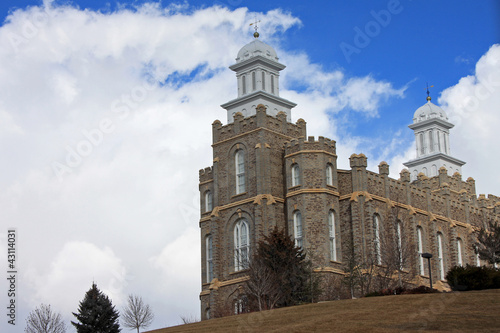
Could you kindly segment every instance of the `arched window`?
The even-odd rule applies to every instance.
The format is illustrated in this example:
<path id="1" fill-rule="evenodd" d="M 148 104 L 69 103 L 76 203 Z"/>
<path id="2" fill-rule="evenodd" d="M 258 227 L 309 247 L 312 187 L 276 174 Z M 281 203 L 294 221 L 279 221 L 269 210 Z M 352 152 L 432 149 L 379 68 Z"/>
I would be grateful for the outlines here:
<path id="1" fill-rule="evenodd" d="M 244 295 L 236 299 L 234 303 L 234 314 L 239 314 L 243 313 L 248 312 L 248 298 Z"/>
<path id="2" fill-rule="evenodd" d="M 438 233 L 437 236 L 437 242 L 438 262 L 438 276 L 440 280 L 443 280 L 444 278 L 444 266 L 443 247 L 443 238 L 441 233 Z"/>
<path id="3" fill-rule="evenodd" d="M 242 94 L 246 94 L 246 79 L 245 75 L 242 75 Z"/>
<path id="4" fill-rule="evenodd" d="M 381 254 L 380 233 L 380 219 L 379 217 L 376 213 L 373 217 L 374 240 L 375 260 L 376 264 L 381 265 L 382 262 L 381 258 Z"/>
<path id="5" fill-rule="evenodd" d="M 326 169 L 326 184 L 332 186 L 333 186 L 333 168 L 331 164 L 327 164 Z"/>
<path id="6" fill-rule="evenodd" d="M 262 71 L 262 90 L 266 91 L 265 90 L 265 73 L 266 72 Z"/>
<path id="7" fill-rule="evenodd" d="M 420 275 L 424 275 L 424 258 L 422 257 L 423 249 L 422 227 L 417 227 L 417 247 L 418 253 L 419 273 Z"/>
<path id="8" fill-rule="evenodd" d="M 329 226 L 330 247 L 330 259 L 334 261 L 337 261 L 336 240 L 336 231 L 335 220 L 335 216 L 333 211 L 330 211 L 328 216 Z"/>
<path id="9" fill-rule="evenodd" d="M 302 240 L 302 222 L 301 215 L 300 211 L 296 211 L 293 216 L 294 224 L 294 232 L 295 246 L 302 248 L 303 243 Z"/>
<path id="10" fill-rule="evenodd" d="M 210 308 L 207 308 L 205 312 L 205 315 L 207 320 L 210 319 L 211 319 L 210 310 Z"/>
<path id="11" fill-rule="evenodd" d="M 206 191 L 205 194 L 205 212 L 209 212 L 212 211 L 213 207 L 213 202 L 212 195 L 211 191 Z"/>
<path id="12" fill-rule="evenodd" d="M 459 266 L 463 266 L 462 253 L 462 240 L 459 238 L 457 238 L 457 263 Z"/>
<path id="13" fill-rule="evenodd" d="M 240 149 L 236 151 L 235 156 L 236 179 L 236 194 L 239 194 L 245 192 L 245 162 L 244 151 Z"/>
<path id="14" fill-rule="evenodd" d="M 256 73 L 254 72 L 252 72 L 252 91 L 255 91 L 256 89 Z"/>
<path id="15" fill-rule="evenodd" d="M 437 167 L 434 163 L 431 167 L 431 172 L 430 176 L 437 176 L 438 174 Z"/>
<path id="16" fill-rule="evenodd" d="M 298 164 L 293 164 L 291 168 L 292 174 L 292 186 L 295 186 L 300 185 L 300 169 Z"/>
<path id="17" fill-rule="evenodd" d="M 396 234 L 397 248 L 397 252 L 399 268 L 401 271 L 403 268 L 403 256 L 402 237 L 402 225 L 401 221 L 397 221 L 396 226 Z"/>
<path id="18" fill-rule="evenodd" d="M 236 223 L 234 231 L 234 238 L 235 260 L 235 271 L 239 271 L 248 267 L 249 255 L 249 232 L 248 225 L 245 219 L 241 219 Z"/>
<path id="19" fill-rule="evenodd" d="M 207 283 L 211 282 L 213 278 L 213 262 L 212 257 L 213 259 L 213 253 L 212 236 L 210 235 L 206 237 L 206 266 L 207 272 L 206 270 L 207 278 Z"/>

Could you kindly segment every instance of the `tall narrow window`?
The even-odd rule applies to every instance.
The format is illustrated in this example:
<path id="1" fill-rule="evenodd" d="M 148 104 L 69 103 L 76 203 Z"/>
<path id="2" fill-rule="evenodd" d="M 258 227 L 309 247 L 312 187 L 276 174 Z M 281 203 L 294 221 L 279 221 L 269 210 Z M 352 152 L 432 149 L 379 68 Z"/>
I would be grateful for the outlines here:
<path id="1" fill-rule="evenodd" d="M 380 233 L 380 224 L 379 217 L 376 213 L 373 217 L 374 240 L 375 260 L 376 264 L 381 265 L 382 261 L 381 258 L 381 254 Z"/>
<path id="2" fill-rule="evenodd" d="M 301 214 L 298 210 L 297 212 L 295 212 L 293 216 L 294 218 L 294 231 L 295 245 L 298 247 L 302 248 L 303 243 L 302 240 L 302 227 Z"/>
<path id="3" fill-rule="evenodd" d="M 244 74 L 242 77 L 242 94 L 246 94 L 246 78 Z"/>
<path id="4" fill-rule="evenodd" d="M 266 72 L 262 71 L 262 90 L 264 90 L 264 92 L 266 88 L 265 85 L 265 73 Z"/>
<path id="5" fill-rule="evenodd" d="M 420 153 L 423 155 L 425 153 L 424 138 L 423 133 L 421 133 L 419 134 L 420 144 Z"/>
<path id="6" fill-rule="evenodd" d="M 248 298 L 244 295 L 235 300 L 234 305 L 234 313 L 235 315 L 247 312 Z"/>
<path id="7" fill-rule="evenodd" d="M 326 169 L 326 184 L 332 186 L 333 186 L 333 168 L 331 164 L 327 164 Z"/>
<path id="8" fill-rule="evenodd" d="M 397 221 L 396 227 L 396 231 L 397 251 L 399 268 L 401 271 L 403 268 L 403 256 L 402 237 L 402 225 L 400 221 Z"/>
<path id="9" fill-rule="evenodd" d="M 256 73 L 254 72 L 252 72 L 252 91 L 255 91 L 256 89 Z"/>
<path id="10" fill-rule="evenodd" d="M 239 271 L 248 267 L 249 255 L 249 233 L 247 221 L 243 219 L 236 223 L 234 231 L 235 265 L 235 271 Z"/>
<path id="11" fill-rule="evenodd" d="M 236 177 L 236 194 L 239 194 L 245 192 L 245 164 L 244 151 L 240 149 L 236 151 L 235 157 Z"/>
<path id="12" fill-rule="evenodd" d="M 213 200 L 211 191 L 206 191 L 205 196 L 205 212 L 208 212 L 212 211 L 213 207 Z"/>
<path id="13" fill-rule="evenodd" d="M 441 133 L 438 129 L 437 133 L 437 137 L 438 151 L 441 152 Z"/>
<path id="14" fill-rule="evenodd" d="M 480 267 L 481 266 L 480 257 L 479 253 L 477 253 L 475 254 L 476 258 L 476 266 Z"/>
<path id="15" fill-rule="evenodd" d="M 274 75 L 271 75 L 270 80 L 271 78 L 271 93 L 273 94 L 275 93 L 274 82 Z"/>
<path id="16" fill-rule="evenodd" d="M 438 263 L 439 279 L 443 280 L 444 278 L 444 266 L 443 249 L 443 245 L 442 234 L 440 233 L 437 234 L 438 259 Z"/>
<path id="17" fill-rule="evenodd" d="M 205 282 L 209 283 L 212 281 L 213 277 L 213 262 L 212 258 L 213 258 L 212 236 L 210 235 L 206 237 L 206 266 L 207 272 L 206 270 L 207 276 L 207 281 Z"/>
<path id="18" fill-rule="evenodd" d="M 298 165 L 299 164 L 294 164 L 291 169 L 292 173 L 292 186 L 295 186 L 300 185 L 300 169 Z"/>
<path id="19" fill-rule="evenodd" d="M 330 247 L 330 256 L 331 260 L 336 261 L 337 261 L 336 240 L 335 216 L 333 211 L 330 211 L 328 216 L 329 226 Z"/>
<path id="20" fill-rule="evenodd" d="M 429 140 L 429 151 L 432 152 L 433 152 L 434 149 L 433 144 L 434 144 L 433 137 L 433 132 L 431 131 L 428 132 Z"/>
<path id="21" fill-rule="evenodd" d="M 424 275 L 424 259 L 422 256 L 423 250 L 422 231 L 421 227 L 417 227 L 417 243 L 418 257 L 419 269 L 419 273 L 420 275 Z"/>
<path id="22" fill-rule="evenodd" d="M 462 241 L 459 237 L 457 240 L 457 263 L 459 266 L 463 266 L 462 253 Z"/>
<path id="23" fill-rule="evenodd" d="M 443 136 L 444 152 L 446 154 L 448 154 L 447 136 L 445 132 L 443 132 Z"/>

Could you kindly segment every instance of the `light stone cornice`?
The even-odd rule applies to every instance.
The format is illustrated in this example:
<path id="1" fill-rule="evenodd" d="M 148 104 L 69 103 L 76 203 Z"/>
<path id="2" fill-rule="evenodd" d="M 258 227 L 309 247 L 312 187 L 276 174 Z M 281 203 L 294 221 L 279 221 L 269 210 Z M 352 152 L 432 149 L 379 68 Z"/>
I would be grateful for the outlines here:
<path id="1" fill-rule="evenodd" d="M 323 153 L 329 155 L 333 157 L 337 157 L 337 155 L 333 153 L 323 150 L 301 150 L 287 155 L 283 158 L 288 158 L 299 154 L 316 153 Z"/>

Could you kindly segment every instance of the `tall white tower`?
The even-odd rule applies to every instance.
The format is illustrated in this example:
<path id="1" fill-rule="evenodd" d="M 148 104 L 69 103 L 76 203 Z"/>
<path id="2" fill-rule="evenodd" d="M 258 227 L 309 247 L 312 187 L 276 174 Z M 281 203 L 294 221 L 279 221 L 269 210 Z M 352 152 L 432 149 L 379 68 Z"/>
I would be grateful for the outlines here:
<path id="1" fill-rule="evenodd" d="M 437 176 L 440 168 L 445 167 L 450 175 L 456 172 L 462 174 L 461 167 L 466 163 L 451 156 L 449 134 L 449 130 L 455 126 L 452 123 L 448 122 L 448 118 L 444 110 L 431 102 L 431 97 L 427 96 L 427 103 L 422 106 L 415 111 L 413 119 L 413 124 L 407 126 L 414 131 L 416 142 L 416 158 L 403 164 L 409 169 L 412 181 L 417 179 L 418 174 L 421 173 L 429 177 Z"/>
<path id="2" fill-rule="evenodd" d="M 283 98 L 279 97 L 279 72 L 285 68 L 286 66 L 278 62 L 279 59 L 275 50 L 270 46 L 262 42 L 258 39 L 259 35 L 256 31 L 254 35 L 255 39 L 251 42 L 243 47 L 238 53 L 235 64 L 228 68 L 236 72 L 238 91 L 238 97 L 220 106 L 227 110 L 228 123 L 232 123 L 234 119 L 234 114 L 240 112 L 245 117 L 255 114 L 257 105 L 261 104 L 265 105 L 268 114 L 275 116 L 281 111 L 285 112 L 287 116 L 287 120 L 291 122 L 291 110 L 296 104 Z"/>

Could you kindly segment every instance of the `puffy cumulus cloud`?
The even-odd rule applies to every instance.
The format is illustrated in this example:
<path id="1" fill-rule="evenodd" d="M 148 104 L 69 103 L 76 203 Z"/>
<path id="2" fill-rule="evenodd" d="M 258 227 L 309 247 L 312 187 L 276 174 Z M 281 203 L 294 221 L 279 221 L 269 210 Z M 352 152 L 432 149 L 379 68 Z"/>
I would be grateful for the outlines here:
<path id="1" fill-rule="evenodd" d="M 90 242 L 67 242 L 50 264 L 47 270 L 30 269 L 23 275 L 24 281 L 23 286 L 29 285 L 33 291 L 28 300 L 31 306 L 35 307 L 41 303 L 53 305 L 54 309 L 59 309 L 67 318 L 68 310 L 76 311 L 79 303 L 94 281 L 98 286 L 112 301 L 116 305 L 122 304 L 126 299 L 123 291 L 127 281 L 127 274 L 122 262 L 109 247 L 100 248 Z"/>
<path id="2" fill-rule="evenodd" d="M 187 228 L 183 234 L 163 248 L 160 254 L 150 258 L 149 261 L 155 270 L 154 274 L 158 276 L 158 281 L 164 281 L 157 285 L 157 291 L 166 299 L 171 300 L 161 305 L 163 308 L 163 313 L 170 318 L 163 318 L 173 322 L 179 320 L 179 316 L 194 315 L 199 318 L 198 307 L 200 276 L 199 247 L 200 237 L 199 230 L 192 228 Z M 197 310 L 194 314 L 193 309 Z"/>
<path id="3" fill-rule="evenodd" d="M 451 131 L 450 137 L 452 148 L 452 155 L 467 162 L 463 169 L 463 174 L 465 178 L 472 176 L 476 181 L 476 188 L 479 193 L 488 193 L 497 194 L 500 187 L 500 177 L 491 173 L 491 164 L 500 164 L 500 146 L 496 143 L 500 142 L 500 134 L 494 125 L 500 123 L 500 62 L 500 44 L 495 44 L 480 58 L 476 65 L 474 74 L 461 78 L 457 84 L 443 91 L 438 101 L 447 113 L 450 121 L 456 125 Z"/>

